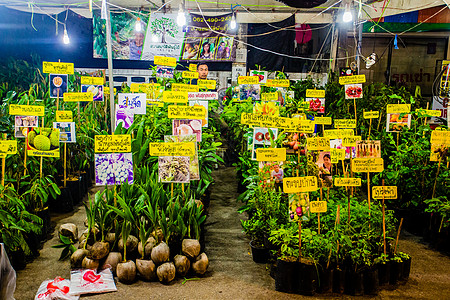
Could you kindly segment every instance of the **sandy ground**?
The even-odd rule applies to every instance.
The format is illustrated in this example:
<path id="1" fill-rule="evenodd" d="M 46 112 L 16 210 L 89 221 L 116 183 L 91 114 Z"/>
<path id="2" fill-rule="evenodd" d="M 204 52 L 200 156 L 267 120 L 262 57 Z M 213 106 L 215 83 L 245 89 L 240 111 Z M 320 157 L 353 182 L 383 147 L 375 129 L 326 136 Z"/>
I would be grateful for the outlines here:
<path id="1" fill-rule="evenodd" d="M 209 270 L 203 278 L 190 280 L 183 283 L 183 279 L 177 279 L 169 285 L 164 285 L 157 282 L 148 282 L 138 281 L 128 286 L 116 281 L 118 292 L 81 297 L 98 300 L 127 299 L 298 299 L 302 298 L 321 299 L 351 299 L 355 298 L 392 299 L 450 299 L 450 258 L 432 250 L 420 242 L 420 238 L 406 233 L 402 234 L 399 249 L 412 255 L 411 275 L 408 283 L 380 291 L 378 296 L 351 297 L 333 294 L 310 297 L 283 293 L 275 291 L 274 279 L 269 276 L 269 265 L 253 263 L 248 240 L 242 232 L 240 221 L 246 217 L 237 213 L 237 209 L 241 204 L 236 202 L 236 180 L 233 168 L 223 168 L 214 172 L 216 183 L 213 188 L 206 226 L 206 252 L 210 260 Z M 60 249 L 50 248 L 58 243 L 57 233 L 53 233 L 53 238 L 46 242 L 38 257 L 24 269 L 17 273 L 16 300 L 33 299 L 41 281 L 59 276 L 70 278 L 70 261 L 58 261 Z M 55 216 L 52 220 L 58 228 L 60 224 L 71 222 L 79 226 L 80 231 L 84 230 L 83 222 L 85 218 L 84 208 L 80 206 L 71 214 Z"/>

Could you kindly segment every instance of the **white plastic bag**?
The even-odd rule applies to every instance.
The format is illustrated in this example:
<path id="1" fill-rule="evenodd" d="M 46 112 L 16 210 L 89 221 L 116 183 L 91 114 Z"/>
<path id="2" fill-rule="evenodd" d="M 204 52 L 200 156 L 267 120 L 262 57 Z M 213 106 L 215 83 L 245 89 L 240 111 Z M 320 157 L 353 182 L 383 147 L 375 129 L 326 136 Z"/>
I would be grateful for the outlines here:
<path id="1" fill-rule="evenodd" d="M 101 293 L 108 292 L 117 291 L 117 289 L 114 280 L 113 275 L 110 269 L 106 269 L 102 271 L 97 273 L 96 271 L 88 269 L 81 270 L 75 270 L 71 271 L 71 282 L 70 295 L 79 295 L 91 293 Z"/>
<path id="2" fill-rule="evenodd" d="M 70 281 L 57 276 L 54 280 L 47 280 L 41 283 L 41 284 L 35 297 L 35 300 L 74 300 L 78 300 L 80 296 L 74 296 L 69 294 L 70 288 Z"/>
<path id="3" fill-rule="evenodd" d="M 16 273 L 11 265 L 4 247 L 4 243 L 0 243 L 0 299 L 10 300 L 14 300 L 14 293 L 16 286 Z"/>

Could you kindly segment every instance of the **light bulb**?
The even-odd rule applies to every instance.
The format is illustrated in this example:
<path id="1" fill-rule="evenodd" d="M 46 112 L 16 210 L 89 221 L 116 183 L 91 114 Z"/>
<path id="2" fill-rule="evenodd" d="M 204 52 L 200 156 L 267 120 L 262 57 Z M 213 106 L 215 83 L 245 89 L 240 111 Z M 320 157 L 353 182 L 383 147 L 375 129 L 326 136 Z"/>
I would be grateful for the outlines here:
<path id="1" fill-rule="evenodd" d="M 151 36 L 152 42 L 158 42 L 159 39 L 157 35 L 156 34 L 152 34 L 152 38 Z"/>
<path id="2" fill-rule="evenodd" d="M 142 31 L 142 27 L 141 20 L 140 18 L 137 18 L 137 21 L 135 25 L 135 29 L 137 32 L 141 32 Z"/>
<path id="3" fill-rule="evenodd" d="M 186 23 L 186 19 L 183 9 L 182 4 L 180 4 L 178 13 L 177 18 L 177 24 L 180 26 L 184 26 Z"/>
<path id="4" fill-rule="evenodd" d="M 237 24 L 236 25 L 236 20 L 234 15 L 233 13 L 232 18 L 230 24 L 230 28 L 233 29 L 235 29 Z"/>
<path id="5" fill-rule="evenodd" d="M 351 12 L 347 9 L 346 9 L 343 15 L 343 22 L 346 22 L 347 23 L 352 21 L 353 17 Z"/>
<path id="6" fill-rule="evenodd" d="M 70 40 L 66 29 L 64 29 L 63 42 L 65 44 L 69 44 L 70 42 Z"/>

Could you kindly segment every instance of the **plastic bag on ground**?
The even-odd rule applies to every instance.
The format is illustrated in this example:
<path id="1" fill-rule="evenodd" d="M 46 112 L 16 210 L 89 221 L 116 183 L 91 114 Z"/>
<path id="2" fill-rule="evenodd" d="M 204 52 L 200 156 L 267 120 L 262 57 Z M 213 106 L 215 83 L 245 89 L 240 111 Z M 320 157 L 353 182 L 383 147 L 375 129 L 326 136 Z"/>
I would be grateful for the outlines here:
<path id="1" fill-rule="evenodd" d="M 11 264 L 9 260 L 6 252 L 3 243 L 0 243 L 0 299 L 10 300 L 14 300 L 14 293 L 16 286 L 16 273 Z"/>
<path id="2" fill-rule="evenodd" d="M 75 270 L 71 271 L 71 282 L 70 295 L 79 295 L 91 293 L 101 293 L 108 292 L 117 291 L 117 289 L 114 280 L 113 275 L 110 269 L 106 269 L 99 272 L 89 269 L 85 269 L 81 270 Z"/>
<path id="3" fill-rule="evenodd" d="M 34 299 L 37 300 L 78 300 L 80 296 L 74 296 L 69 294 L 70 288 L 70 281 L 57 276 L 54 280 L 47 280 L 42 282 Z"/>

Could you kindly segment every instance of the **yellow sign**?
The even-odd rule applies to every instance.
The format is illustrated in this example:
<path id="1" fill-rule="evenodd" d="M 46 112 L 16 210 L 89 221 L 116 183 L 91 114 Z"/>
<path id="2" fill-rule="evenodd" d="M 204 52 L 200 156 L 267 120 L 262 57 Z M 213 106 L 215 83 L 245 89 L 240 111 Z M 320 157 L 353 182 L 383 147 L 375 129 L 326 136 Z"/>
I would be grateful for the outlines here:
<path id="1" fill-rule="evenodd" d="M 74 64 L 72 63 L 51 62 L 49 62 L 43 61 L 43 73 L 65 74 L 74 74 Z"/>
<path id="2" fill-rule="evenodd" d="M 195 155 L 195 142 L 167 142 L 165 143 L 150 143 L 149 146 L 151 156 L 191 156 Z"/>
<path id="3" fill-rule="evenodd" d="M 310 207 L 310 212 L 313 213 L 325 213 L 327 210 L 327 202 L 325 201 L 310 201 L 309 205 Z"/>
<path id="4" fill-rule="evenodd" d="M 330 154 L 332 163 L 336 163 L 340 160 L 345 160 L 346 151 L 345 149 L 341 149 L 331 148 L 330 150 Z"/>
<path id="5" fill-rule="evenodd" d="M 328 151 L 330 148 L 330 139 L 326 137 L 317 137 L 315 138 L 307 138 L 307 147 L 308 151 L 321 150 Z"/>
<path id="6" fill-rule="evenodd" d="M 267 115 L 247 113 L 241 113 L 241 124 L 247 125 L 251 125 L 260 127 L 273 128 L 285 129 L 290 130 L 295 130 L 299 123 L 299 118 L 294 118 L 276 117 Z"/>
<path id="7" fill-rule="evenodd" d="M 95 77 L 81 76 L 81 84 L 90 85 L 103 85 L 104 83 L 104 78 L 102 77 Z"/>
<path id="8" fill-rule="evenodd" d="M 364 83 L 366 82 L 366 78 L 365 75 L 355 75 L 351 76 L 340 76 L 339 79 L 339 83 L 340 85 L 351 84 Z"/>
<path id="9" fill-rule="evenodd" d="M 154 105 L 159 107 L 163 107 L 164 106 L 164 102 L 160 101 L 151 101 L 147 100 L 147 106 L 151 106 Z"/>
<path id="10" fill-rule="evenodd" d="M 347 147 L 356 147 L 356 142 L 361 140 L 361 136 L 346 136 L 342 137 L 342 146 Z"/>
<path id="11" fill-rule="evenodd" d="M 286 176 L 283 180 L 283 191 L 286 193 L 292 193 L 311 192 L 315 191 L 318 189 L 317 178 L 316 176 L 305 176 L 303 177 L 290 177 L 286 178 Z"/>
<path id="12" fill-rule="evenodd" d="M 91 92 L 83 92 L 85 93 L 79 92 L 75 92 L 77 93 L 64 93 L 63 100 L 66 102 L 83 102 L 88 101 L 92 102 L 93 100 L 93 93 Z"/>
<path id="13" fill-rule="evenodd" d="M 158 56 L 154 56 L 154 65 L 159 65 L 175 67 L 177 63 L 175 57 L 168 57 Z"/>
<path id="14" fill-rule="evenodd" d="M 188 102 L 188 92 L 183 91 L 164 91 L 163 94 L 163 102 L 176 103 L 184 103 Z"/>
<path id="15" fill-rule="evenodd" d="M 196 72 L 184 71 L 182 72 L 182 76 L 183 78 L 192 79 L 197 79 L 199 77 L 199 73 L 195 71 Z"/>
<path id="16" fill-rule="evenodd" d="M 329 138 L 330 139 L 340 139 L 347 136 L 354 136 L 354 130 L 352 129 L 331 129 L 329 130 L 325 130 L 324 132 L 324 136 Z"/>
<path id="17" fill-rule="evenodd" d="M 206 110 L 204 106 L 185 106 L 169 105 L 168 108 L 168 118 L 181 119 L 206 119 Z"/>
<path id="18" fill-rule="evenodd" d="M 382 158 L 356 158 L 352 160 L 352 171 L 355 172 L 382 172 L 384 169 L 384 162 Z"/>
<path id="19" fill-rule="evenodd" d="M 310 120 L 299 120 L 299 123 L 296 131 L 304 133 L 314 133 L 315 129 L 315 122 Z"/>
<path id="20" fill-rule="evenodd" d="M 356 119 L 335 119 L 334 122 L 334 127 L 337 128 L 356 128 Z"/>
<path id="21" fill-rule="evenodd" d="M 359 178 L 349 178 L 335 177 L 334 180 L 334 185 L 337 186 L 346 186 L 357 187 L 361 186 L 361 179 Z"/>
<path id="22" fill-rule="evenodd" d="M 197 72 L 197 64 L 189 64 L 189 71 L 193 72 Z"/>
<path id="23" fill-rule="evenodd" d="M 49 151 L 33 150 L 35 149 L 29 150 L 31 149 L 27 149 L 27 155 L 30 156 L 50 157 L 60 157 L 59 147 L 57 149 Z"/>
<path id="24" fill-rule="evenodd" d="M 205 89 L 213 90 L 217 88 L 216 87 L 217 82 L 214 80 L 199 79 L 197 83 L 200 88 Z"/>
<path id="25" fill-rule="evenodd" d="M 73 116 L 72 111 L 61 111 L 57 110 L 56 113 L 56 121 L 59 122 L 72 122 L 73 120 Z"/>
<path id="26" fill-rule="evenodd" d="M 379 118 L 379 111 L 367 111 L 369 112 L 364 112 L 363 115 L 364 119 L 370 119 Z"/>
<path id="27" fill-rule="evenodd" d="M 403 113 L 409 113 L 411 109 L 411 104 L 388 104 L 387 107 L 387 112 L 388 114 Z"/>
<path id="28" fill-rule="evenodd" d="M 266 101 L 274 101 L 278 100 L 278 92 L 273 92 L 269 93 L 262 93 L 261 96 L 261 100 Z"/>
<path id="29" fill-rule="evenodd" d="M 416 109 L 416 112 L 421 114 L 422 117 L 440 117 L 441 115 L 441 111 L 439 110 L 434 110 L 420 109 Z"/>
<path id="30" fill-rule="evenodd" d="M 17 140 L 0 140 L 0 158 L 4 158 L 9 154 L 16 154 L 17 152 Z"/>
<path id="31" fill-rule="evenodd" d="M 271 87 L 289 87 L 290 85 L 290 81 L 287 79 L 267 79 L 266 84 L 266 86 Z"/>
<path id="32" fill-rule="evenodd" d="M 431 136 L 430 142 L 432 145 L 436 145 L 440 146 L 441 145 L 445 145 L 450 146 L 450 130 L 441 130 L 437 129 L 432 131 Z"/>
<path id="33" fill-rule="evenodd" d="M 172 86 L 172 91 L 189 92 L 197 92 L 199 91 L 199 87 L 198 85 L 194 85 L 177 83 L 173 83 Z"/>
<path id="34" fill-rule="evenodd" d="M 238 83 L 239 85 L 244 84 L 259 84 L 259 77 L 257 76 L 239 76 L 238 79 Z"/>
<path id="35" fill-rule="evenodd" d="M 330 117 L 317 117 L 317 115 L 314 119 L 315 124 L 320 125 L 331 125 L 332 123 L 332 118 Z"/>
<path id="36" fill-rule="evenodd" d="M 285 161 L 286 159 L 286 149 L 284 148 L 260 148 L 256 149 L 256 160 L 259 161 Z"/>
<path id="37" fill-rule="evenodd" d="M 373 186 L 372 189 L 372 195 L 373 199 L 383 199 L 383 193 L 384 195 L 384 199 L 397 199 L 397 186 Z"/>
<path id="38" fill-rule="evenodd" d="M 325 90 L 307 89 L 306 92 L 306 97 L 309 98 L 325 98 Z"/>
<path id="39" fill-rule="evenodd" d="M 131 135 L 127 134 L 122 135 L 95 135 L 95 153 L 122 153 L 131 152 Z"/>
<path id="40" fill-rule="evenodd" d="M 22 105 L 10 104 L 9 107 L 9 114 L 12 115 L 34 116 L 44 116 L 45 108 L 45 106 L 29 105 Z"/>
<path id="41" fill-rule="evenodd" d="M 110 91 L 109 87 L 105 86 L 104 89 L 104 95 L 105 95 L 109 96 L 110 92 Z M 115 87 L 113 90 L 114 95 L 115 94 L 117 93 L 117 89 Z"/>

